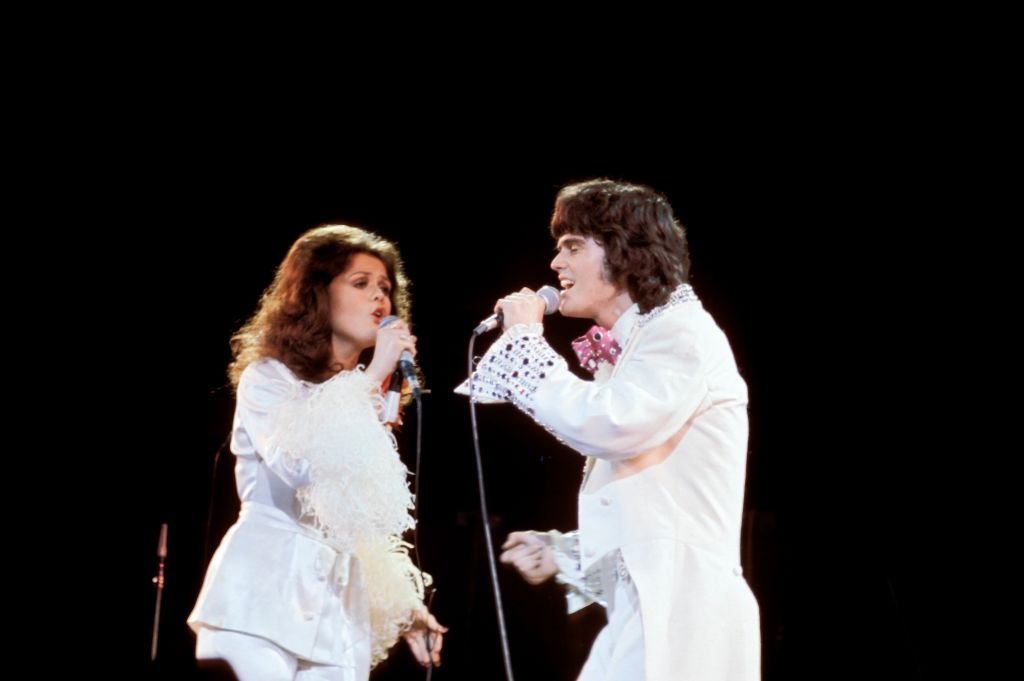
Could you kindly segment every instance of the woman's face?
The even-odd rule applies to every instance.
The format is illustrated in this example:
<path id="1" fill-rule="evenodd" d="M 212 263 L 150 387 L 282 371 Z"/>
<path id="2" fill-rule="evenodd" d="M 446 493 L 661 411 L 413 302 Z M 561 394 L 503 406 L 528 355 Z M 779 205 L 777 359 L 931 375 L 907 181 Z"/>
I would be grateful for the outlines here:
<path id="1" fill-rule="evenodd" d="M 391 314 L 390 294 L 393 286 L 384 263 L 377 257 L 364 253 L 357 253 L 351 257 L 347 268 L 333 279 L 328 288 L 332 334 L 332 344 L 337 359 L 341 360 L 375 345 L 380 320 Z"/>

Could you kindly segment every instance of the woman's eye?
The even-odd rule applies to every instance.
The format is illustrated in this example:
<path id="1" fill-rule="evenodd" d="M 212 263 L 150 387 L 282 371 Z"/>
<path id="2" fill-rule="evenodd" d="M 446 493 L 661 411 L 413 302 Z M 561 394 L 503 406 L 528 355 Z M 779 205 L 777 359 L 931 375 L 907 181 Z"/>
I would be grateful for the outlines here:
<path id="1" fill-rule="evenodd" d="M 358 281 L 353 285 L 357 288 L 365 288 L 368 282 L 364 281 Z"/>

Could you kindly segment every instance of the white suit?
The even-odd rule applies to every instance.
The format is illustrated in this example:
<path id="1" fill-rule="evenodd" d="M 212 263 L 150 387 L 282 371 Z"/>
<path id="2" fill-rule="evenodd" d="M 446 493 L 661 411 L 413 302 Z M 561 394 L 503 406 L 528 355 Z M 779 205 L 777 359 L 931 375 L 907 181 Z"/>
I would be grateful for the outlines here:
<path id="1" fill-rule="evenodd" d="M 566 576 L 570 582 L 588 581 L 582 575 L 599 573 L 600 591 L 607 596 L 615 592 L 615 579 L 632 580 L 639 596 L 645 677 L 649 681 L 752 681 L 760 678 L 759 610 L 739 567 L 739 550 L 748 430 L 746 385 L 738 373 L 728 340 L 686 285 L 679 286 L 666 305 L 640 316 L 635 304 L 620 317 L 611 331 L 622 350 L 611 372 L 592 381 L 579 380 L 544 340 L 539 323 L 510 328 L 479 361 L 473 383 L 474 400 L 513 402 L 566 444 L 591 458 L 579 497 L 579 574 Z M 621 560 L 625 569 L 607 570 Z"/>
<path id="2" fill-rule="evenodd" d="M 401 543 L 401 533 L 412 526 L 406 471 L 394 447 L 394 440 L 376 415 L 380 401 L 362 370 L 342 372 L 320 385 L 300 380 L 282 363 L 270 358 L 249 364 L 240 380 L 231 447 L 236 456 L 236 482 L 242 505 L 239 519 L 226 534 L 211 561 L 199 598 L 187 622 L 200 635 L 203 628 L 238 632 L 270 641 L 303 663 L 337 668 L 339 678 L 365 679 L 408 623 L 423 594 L 417 573 Z"/>

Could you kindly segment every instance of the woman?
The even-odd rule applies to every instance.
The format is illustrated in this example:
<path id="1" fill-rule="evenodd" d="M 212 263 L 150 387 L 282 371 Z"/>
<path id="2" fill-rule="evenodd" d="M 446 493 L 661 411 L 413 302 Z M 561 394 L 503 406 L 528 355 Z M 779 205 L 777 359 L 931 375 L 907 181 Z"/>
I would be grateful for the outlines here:
<path id="1" fill-rule="evenodd" d="M 444 629 L 422 605 L 424 582 L 430 582 L 411 562 L 401 535 L 415 524 L 409 512 L 413 502 L 390 429 L 383 422 L 381 389 L 392 376 L 402 351 L 415 352 L 416 338 L 410 334 L 407 283 L 397 250 L 392 243 L 356 227 L 329 225 L 307 231 L 293 244 L 254 316 L 232 339 L 235 360 L 228 370 L 238 397 L 231 446 L 236 458 L 236 484 L 242 504 L 240 514 L 213 557 L 189 624 L 197 634 L 197 659 L 223 658 L 241 681 L 306 678 L 366 681 L 372 666 L 383 659 L 401 635 L 422 665 L 439 664 Z M 400 320 L 379 327 L 393 311 Z M 359 360 L 372 349 L 372 360 L 364 367 Z"/>

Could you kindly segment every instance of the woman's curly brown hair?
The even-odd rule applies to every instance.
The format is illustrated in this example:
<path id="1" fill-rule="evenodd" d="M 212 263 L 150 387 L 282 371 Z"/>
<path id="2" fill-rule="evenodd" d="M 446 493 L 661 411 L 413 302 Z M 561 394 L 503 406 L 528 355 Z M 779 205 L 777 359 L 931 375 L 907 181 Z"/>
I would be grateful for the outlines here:
<path id="1" fill-rule="evenodd" d="M 677 286 L 688 281 L 690 265 L 685 229 L 675 217 L 667 199 L 649 187 L 604 179 L 596 179 L 565 186 L 558 194 L 550 226 L 551 234 L 556 240 L 567 234 L 590 236 L 605 249 L 606 273 L 610 282 L 627 290 L 642 312 L 646 312 L 665 303 Z"/>
<path id="2" fill-rule="evenodd" d="M 346 269 L 352 256 L 363 252 L 382 260 L 393 285 L 390 296 L 393 313 L 408 321 L 410 312 L 409 285 L 397 248 L 389 241 L 360 228 L 343 225 L 325 225 L 308 230 L 295 241 L 278 270 L 272 283 L 262 296 L 256 313 L 230 340 L 235 359 L 229 366 L 228 372 L 232 385 L 237 388 L 242 372 L 252 362 L 265 357 L 272 357 L 282 362 L 302 379 L 321 383 L 342 368 L 332 364 L 329 294 L 328 288 L 332 280 Z"/>

